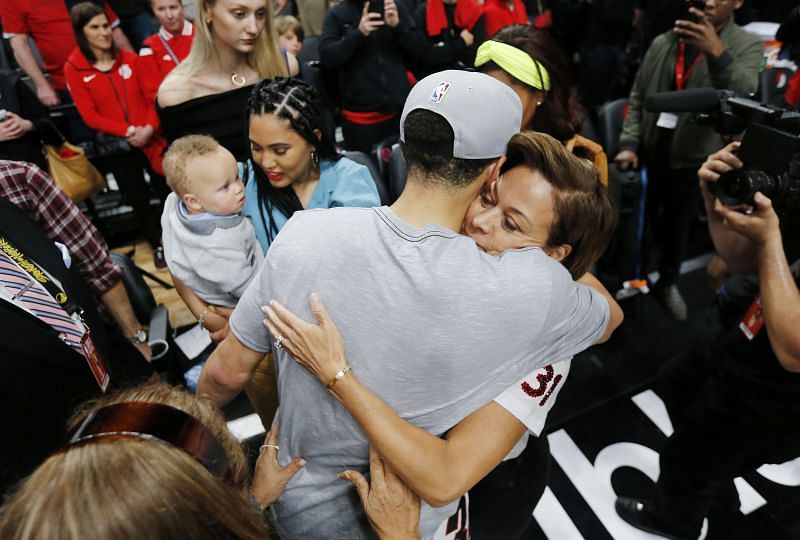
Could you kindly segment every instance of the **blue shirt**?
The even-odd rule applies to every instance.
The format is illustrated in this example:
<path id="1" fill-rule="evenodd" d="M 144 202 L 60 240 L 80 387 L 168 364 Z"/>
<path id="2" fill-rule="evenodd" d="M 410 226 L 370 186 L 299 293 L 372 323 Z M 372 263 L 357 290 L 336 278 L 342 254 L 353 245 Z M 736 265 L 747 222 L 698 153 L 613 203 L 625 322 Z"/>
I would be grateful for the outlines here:
<path id="1" fill-rule="evenodd" d="M 343 157 L 336 161 L 320 160 L 320 180 L 306 207 L 308 209 L 342 207 L 369 207 L 380 206 L 380 198 L 374 181 L 367 167 Z M 268 251 L 270 243 L 268 234 L 269 218 L 265 208 L 263 222 L 260 211 L 255 179 L 251 164 L 249 177 L 245 179 L 245 202 L 242 210 L 246 216 L 250 217 L 255 230 L 255 234 L 265 253 Z M 288 219 L 278 210 L 273 207 L 272 212 L 278 230 L 282 229 Z M 244 168 L 240 162 L 239 169 L 241 174 Z"/>

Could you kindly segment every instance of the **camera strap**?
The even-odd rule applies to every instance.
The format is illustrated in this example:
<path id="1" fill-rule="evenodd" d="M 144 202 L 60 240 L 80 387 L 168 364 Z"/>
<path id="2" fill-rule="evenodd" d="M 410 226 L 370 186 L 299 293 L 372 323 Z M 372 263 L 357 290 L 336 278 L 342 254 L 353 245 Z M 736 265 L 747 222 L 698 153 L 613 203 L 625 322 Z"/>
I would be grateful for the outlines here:
<path id="1" fill-rule="evenodd" d="M 683 90 L 690 75 L 702 56 L 702 54 L 698 54 L 687 68 L 686 65 L 686 43 L 680 40 L 679 45 L 678 53 L 675 64 L 675 82 L 677 90 Z"/>

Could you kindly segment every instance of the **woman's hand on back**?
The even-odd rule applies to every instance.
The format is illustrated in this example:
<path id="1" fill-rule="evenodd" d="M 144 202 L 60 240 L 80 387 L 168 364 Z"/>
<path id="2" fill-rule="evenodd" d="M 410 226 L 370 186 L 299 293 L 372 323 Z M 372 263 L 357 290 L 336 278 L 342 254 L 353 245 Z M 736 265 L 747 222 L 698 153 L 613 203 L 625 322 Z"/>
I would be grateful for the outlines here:
<path id="1" fill-rule="evenodd" d="M 278 445 L 279 425 L 276 421 L 266 436 L 264 443 L 260 449 L 253 476 L 253 482 L 251 486 L 251 491 L 262 510 L 279 498 L 288 483 L 306 463 L 306 459 L 299 457 L 294 459 L 283 468 L 278 464 Z"/>
<path id="2" fill-rule="evenodd" d="M 312 294 L 310 300 L 311 308 L 319 324 L 311 324 L 298 317 L 276 301 L 272 301 L 270 305 L 261 308 L 268 317 L 264 323 L 274 337 L 283 336 L 281 344 L 295 359 L 299 363 L 317 377 L 323 384 L 327 384 L 346 364 L 344 345 L 342 336 L 322 302 L 316 295 Z"/>
<path id="3" fill-rule="evenodd" d="M 370 471 L 371 483 L 359 472 L 350 470 L 340 473 L 339 478 L 348 480 L 355 486 L 370 523 L 381 540 L 412 540 L 419 539 L 420 499 L 393 471 L 377 452 L 370 445 Z"/>

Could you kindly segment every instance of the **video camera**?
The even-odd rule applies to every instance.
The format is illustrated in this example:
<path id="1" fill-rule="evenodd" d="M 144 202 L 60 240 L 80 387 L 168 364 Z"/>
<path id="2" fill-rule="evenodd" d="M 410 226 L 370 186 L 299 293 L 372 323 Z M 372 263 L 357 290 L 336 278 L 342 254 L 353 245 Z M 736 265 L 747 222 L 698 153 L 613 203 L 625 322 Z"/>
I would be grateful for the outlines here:
<path id="1" fill-rule="evenodd" d="M 746 130 L 738 155 L 744 164 L 743 168 L 722 174 L 719 180 L 709 186 L 716 197 L 726 206 L 752 205 L 754 193 L 760 192 L 771 199 L 776 211 L 784 213 L 800 214 L 800 113 L 738 97 L 732 91 L 701 88 L 653 94 L 645 99 L 644 108 L 651 112 L 697 113 L 696 121 L 711 123 L 716 131 L 723 135 L 736 135 Z"/>

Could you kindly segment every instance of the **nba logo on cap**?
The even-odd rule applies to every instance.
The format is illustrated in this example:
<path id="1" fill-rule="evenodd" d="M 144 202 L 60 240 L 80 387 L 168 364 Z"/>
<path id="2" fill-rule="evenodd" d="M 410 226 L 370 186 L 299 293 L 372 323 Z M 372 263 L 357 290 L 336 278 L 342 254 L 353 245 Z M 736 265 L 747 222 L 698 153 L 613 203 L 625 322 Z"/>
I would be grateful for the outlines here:
<path id="1" fill-rule="evenodd" d="M 432 103 L 440 103 L 444 98 L 451 85 L 449 82 L 442 82 L 437 85 L 432 94 L 429 101 Z"/>

